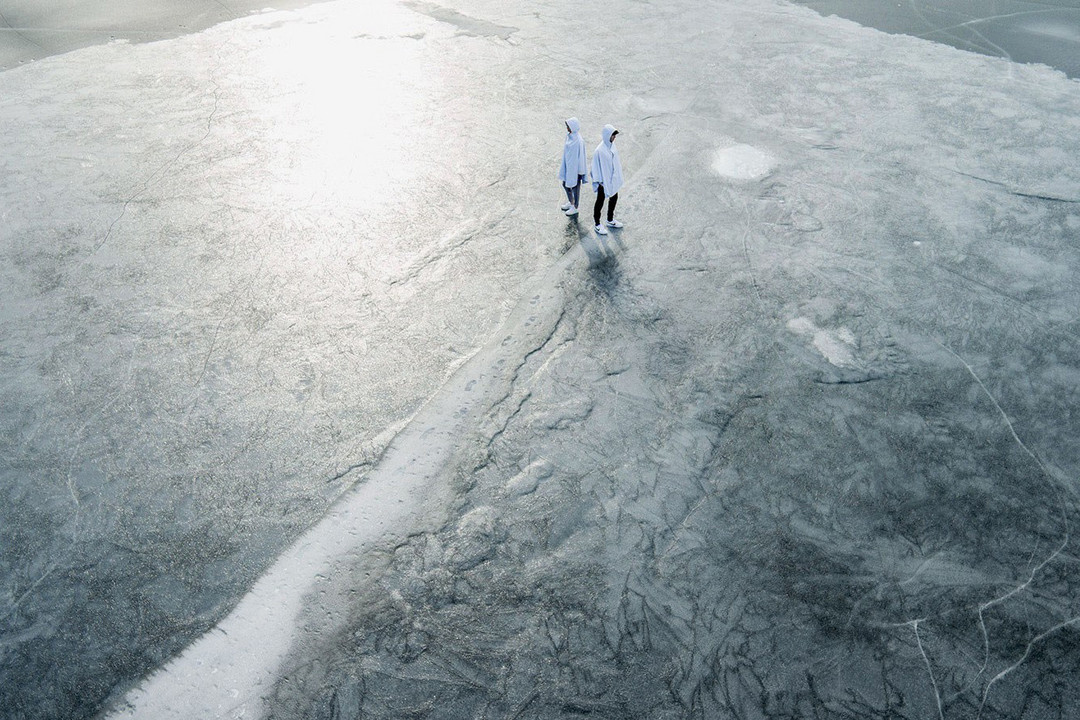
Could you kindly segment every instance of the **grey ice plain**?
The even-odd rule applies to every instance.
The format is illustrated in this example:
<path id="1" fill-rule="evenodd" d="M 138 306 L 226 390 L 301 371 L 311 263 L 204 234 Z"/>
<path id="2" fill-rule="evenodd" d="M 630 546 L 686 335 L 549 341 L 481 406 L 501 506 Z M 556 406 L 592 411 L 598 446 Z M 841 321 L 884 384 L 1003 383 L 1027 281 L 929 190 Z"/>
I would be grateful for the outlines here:
<path id="1" fill-rule="evenodd" d="M 0 150 L 0 715 L 12 718 L 468 718 L 1073 718 L 1080 703 L 1080 571 L 1075 550 L 1080 369 L 1080 86 L 1061 72 L 879 32 L 776 1 L 631 3 L 611 8 L 564 2 L 368 2 L 255 14 L 160 42 L 95 45 L 0 72 Z M 627 182 L 618 207 L 626 227 L 601 239 L 560 213 L 556 172 L 565 118 L 576 114 L 591 148 L 604 122 L 616 123 Z"/>

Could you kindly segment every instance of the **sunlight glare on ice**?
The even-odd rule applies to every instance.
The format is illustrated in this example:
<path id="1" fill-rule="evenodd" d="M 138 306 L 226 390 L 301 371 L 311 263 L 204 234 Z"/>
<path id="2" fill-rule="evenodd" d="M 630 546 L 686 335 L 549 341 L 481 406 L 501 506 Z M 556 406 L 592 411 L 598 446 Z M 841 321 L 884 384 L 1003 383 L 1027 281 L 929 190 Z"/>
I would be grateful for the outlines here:
<path id="1" fill-rule="evenodd" d="M 387 2 L 366 3 L 362 10 L 346 10 L 337 5 L 334 23 L 319 24 L 320 32 L 311 31 L 307 22 L 288 27 L 290 41 L 264 53 L 262 66 L 256 69 L 266 87 L 291 87 L 292 92 L 263 99 L 269 125 L 282 143 L 303 149 L 291 173 L 281 179 L 277 190 L 292 198 L 315 191 L 374 206 L 388 202 L 389 176 L 406 177 L 416 174 L 401 166 L 412 134 L 402 122 L 410 105 L 410 92 L 421 76 L 415 41 L 394 37 L 410 28 L 400 17 L 404 11 Z M 365 36 L 355 35 L 357 26 L 365 28 Z"/>

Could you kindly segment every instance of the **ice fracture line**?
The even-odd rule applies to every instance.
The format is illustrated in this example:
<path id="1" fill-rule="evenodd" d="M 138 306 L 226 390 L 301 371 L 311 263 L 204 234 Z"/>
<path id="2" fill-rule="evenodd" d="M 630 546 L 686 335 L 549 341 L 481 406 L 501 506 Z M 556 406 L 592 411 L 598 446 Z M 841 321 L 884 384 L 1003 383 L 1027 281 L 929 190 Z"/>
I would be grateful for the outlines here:
<path id="1" fill-rule="evenodd" d="M 112 221 L 103 237 L 94 248 L 94 252 L 100 250 L 111 237 L 113 232 L 117 225 L 125 216 L 130 205 L 149 190 L 153 183 L 184 156 L 203 143 L 211 134 L 213 122 L 217 113 L 220 99 L 220 84 L 211 76 L 210 81 L 214 87 L 214 97 L 212 109 L 206 121 L 206 129 L 202 137 L 181 149 L 173 158 L 162 165 L 145 180 L 141 188 L 125 200 L 119 214 Z"/>
<path id="2" fill-rule="evenodd" d="M 1055 559 L 1065 550 L 1070 540 L 1070 530 L 1067 511 L 1061 493 L 1065 489 L 1064 482 L 1053 473 L 1019 437 L 1011 421 L 1000 405 L 967 361 L 949 347 L 939 342 L 938 344 L 962 363 L 968 372 L 990 400 L 1004 420 L 1013 438 L 1038 466 L 1047 478 L 1059 481 L 1050 483 L 1057 490 L 1061 503 L 1064 528 L 1064 537 L 1059 547 L 1031 571 L 1029 579 L 1006 594 L 979 606 L 979 619 L 984 641 L 984 663 L 979 675 L 983 673 L 989 661 L 989 638 L 984 619 L 984 611 L 1004 601 L 1029 587 L 1036 573 Z M 1064 628 L 1080 622 L 1080 615 L 1059 623 L 1044 631 L 1029 641 L 1022 656 L 1011 665 L 998 673 L 989 681 L 983 691 L 977 718 L 981 718 L 991 689 L 995 683 L 1008 675 L 1025 662 L 1030 655 L 1034 646 L 1047 637 Z"/>

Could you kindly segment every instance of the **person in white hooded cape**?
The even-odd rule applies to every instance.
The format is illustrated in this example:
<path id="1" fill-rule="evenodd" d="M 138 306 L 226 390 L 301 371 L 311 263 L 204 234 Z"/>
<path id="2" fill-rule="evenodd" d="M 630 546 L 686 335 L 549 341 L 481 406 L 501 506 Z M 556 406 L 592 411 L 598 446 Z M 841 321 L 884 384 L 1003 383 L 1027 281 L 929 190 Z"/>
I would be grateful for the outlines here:
<path id="1" fill-rule="evenodd" d="M 619 154 L 613 143 L 615 136 L 620 132 L 613 126 L 608 124 L 603 127 L 603 139 L 594 152 L 590 175 L 592 186 L 596 196 L 594 211 L 595 231 L 599 234 L 607 234 L 607 227 L 620 228 L 623 224 L 613 218 L 618 198 L 618 193 L 623 184 L 623 174 Z M 608 201 L 606 222 L 601 225 L 601 214 L 606 197 Z"/>
<path id="2" fill-rule="evenodd" d="M 577 214 L 580 194 L 580 187 L 584 179 L 586 171 L 586 153 L 584 140 L 580 134 L 580 123 L 577 118 L 572 117 L 564 121 L 568 132 L 565 142 L 562 160 L 558 175 L 568 201 L 561 206 L 566 215 L 573 216 Z"/>

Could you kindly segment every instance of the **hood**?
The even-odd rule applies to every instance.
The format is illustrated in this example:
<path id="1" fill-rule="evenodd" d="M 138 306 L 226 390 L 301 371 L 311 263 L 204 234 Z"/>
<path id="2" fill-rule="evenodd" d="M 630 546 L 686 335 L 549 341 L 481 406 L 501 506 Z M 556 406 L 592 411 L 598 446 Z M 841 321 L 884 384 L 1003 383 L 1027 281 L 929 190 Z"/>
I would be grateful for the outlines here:
<path id="1" fill-rule="evenodd" d="M 616 132 L 616 128 L 612 125 L 608 124 L 603 127 L 602 135 L 604 145 L 610 147 L 612 140 L 612 135 Z"/>
<path id="2" fill-rule="evenodd" d="M 566 125 L 570 128 L 570 132 L 574 134 L 578 133 L 580 129 L 580 124 L 579 120 L 575 117 L 571 117 L 566 120 Z"/>

